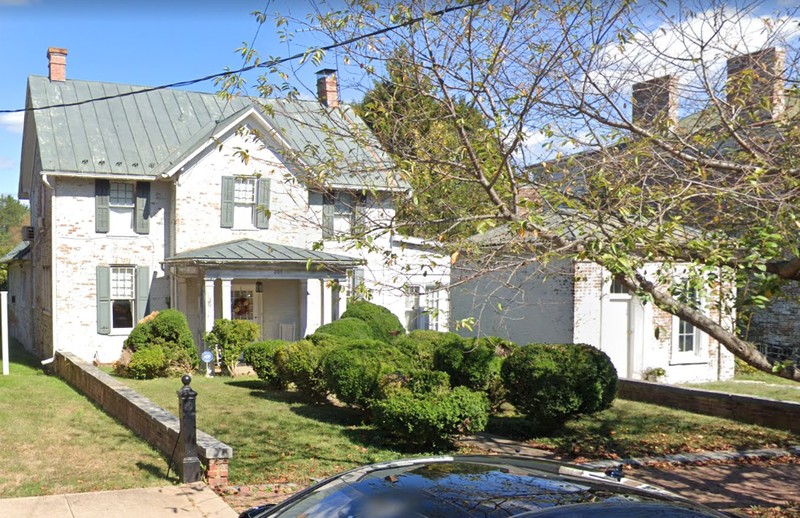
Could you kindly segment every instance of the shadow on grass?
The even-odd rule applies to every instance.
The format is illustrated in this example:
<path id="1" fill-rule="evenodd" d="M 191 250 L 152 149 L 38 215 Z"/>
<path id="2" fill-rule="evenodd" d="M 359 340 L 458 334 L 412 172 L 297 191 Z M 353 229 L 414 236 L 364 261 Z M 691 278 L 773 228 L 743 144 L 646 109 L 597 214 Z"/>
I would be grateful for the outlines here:
<path id="1" fill-rule="evenodd" d="M 9 364 L 15 364 L 27 367 L 41 371 L 44 371 L 41 361 L 37 357 L 27 350 L 15 339 L 11 339 L 9 342 Z"/>
<path id="2" fill-rule="evenodd" d="M 157 465 L 147 462 L 137 461 L 135 465 L 140 470 L 147 472 L 157 478 L 163 479 L 172 483 L 180 483 L 174 467 L 169 472 L 170 474 L 168 478 L 167 473 L 167 464 L 165 459 L 164 465 Z"/>

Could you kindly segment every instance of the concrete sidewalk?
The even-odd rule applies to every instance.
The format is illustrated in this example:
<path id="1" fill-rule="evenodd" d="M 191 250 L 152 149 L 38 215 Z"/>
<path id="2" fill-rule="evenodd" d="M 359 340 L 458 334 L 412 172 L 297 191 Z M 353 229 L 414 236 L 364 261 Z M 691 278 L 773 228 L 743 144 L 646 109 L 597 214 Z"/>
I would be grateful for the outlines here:
<path id="1" fill-rule="evenodd" d="M 46 516 L 50 518 L 97 518 L 102 517 L 129 518 L 159 518 L 164 517 L 187 518 L 236 518 L 237 514 L 217 495 L 205 484 L 186 485 L 62 495 L 8 499 L 0 499 L 0 517 L 30 518 Z"/>

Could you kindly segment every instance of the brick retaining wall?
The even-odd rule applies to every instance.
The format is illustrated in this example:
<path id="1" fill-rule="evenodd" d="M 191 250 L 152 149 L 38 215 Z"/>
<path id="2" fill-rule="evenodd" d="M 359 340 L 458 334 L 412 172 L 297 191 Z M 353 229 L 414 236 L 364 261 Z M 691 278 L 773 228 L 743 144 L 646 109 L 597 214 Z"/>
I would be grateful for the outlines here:
<path id="1" fill-rule="evenodd" d="M 620 378 L 618 396 L 624 399 L 660 405 L 702 414 L 726 418 L 738 421 L 770 427 L 789 430 L 795 433 L 800 433 L 800 403 L 779 401 L 765 398 L 674 386 Z"/>
<path id="2" fill-rule="evenodd" d="M 58 375 L 79 391 L 91 399 L 107 413 L 129 428 L 168 457 L 173 454 L 175 444 L 179 434 L 180 424 L 178 417 L 158 406 L 151 401 L 96 367 L 86 363 L 73 354 L 57 352 L 55 362 L 55 369 Z M 198 456 L 206 468 L 206 475 L 209 486 L 227 485 L 228 463 L 233 454 L 232 448 L 198 429 L 197 434 Z M 176 393 L 181 384 L 176 379 Z"/>

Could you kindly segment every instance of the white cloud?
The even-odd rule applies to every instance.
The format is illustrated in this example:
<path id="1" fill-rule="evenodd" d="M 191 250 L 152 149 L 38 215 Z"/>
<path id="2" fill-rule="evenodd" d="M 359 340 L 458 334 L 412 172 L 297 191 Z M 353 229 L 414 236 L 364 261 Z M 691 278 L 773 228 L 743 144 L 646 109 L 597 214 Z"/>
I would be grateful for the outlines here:
<path id="1" fill-rule="evenodd" d="M 0 114 L 0 127 L 5 130 L 14 133 L 20 134 L 23 132 L 24 116 L 24 112 L 20 112 L 16 113 L 12 113 Z M 1 3 L 4 0 L 0 0 Z"/>

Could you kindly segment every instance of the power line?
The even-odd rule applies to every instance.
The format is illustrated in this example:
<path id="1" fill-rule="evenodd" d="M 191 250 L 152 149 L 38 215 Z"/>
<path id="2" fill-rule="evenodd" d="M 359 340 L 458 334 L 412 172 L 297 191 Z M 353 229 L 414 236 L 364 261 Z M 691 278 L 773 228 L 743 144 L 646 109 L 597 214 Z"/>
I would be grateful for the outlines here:
<path id="1" fill-rule="evenodd" d="M 273 67 L 291 61 L 303 58 L 320 51 L 325 52 L 375 36 L 387 33 L 416 24 L 430 17 L 440 17 L 451 12 L 481 5 L 489 2 L 489 0 L 478 0 L 467 4 L 445 8 L 428 14 L 410 19 L 402 23 L 387 27 L 365 34 L 347 39 L 343 41 L 297 53 L 286 57 L 273 59 L 266 62 L 245 66 L 235 70 L 222 72 L 188 80 L 175 82 L 152 87 L 147 87 L 137 90 L 71 102 L 45 106 L 25 108 L 0 110 L 0 114 L 41 111 L 56 108 L 62 108 L 78 106 L 94 102 L 108 100 L 136 95 L 171 88 L 188 86 L 222 77 L 239 74 L 259 68 Z"/>

